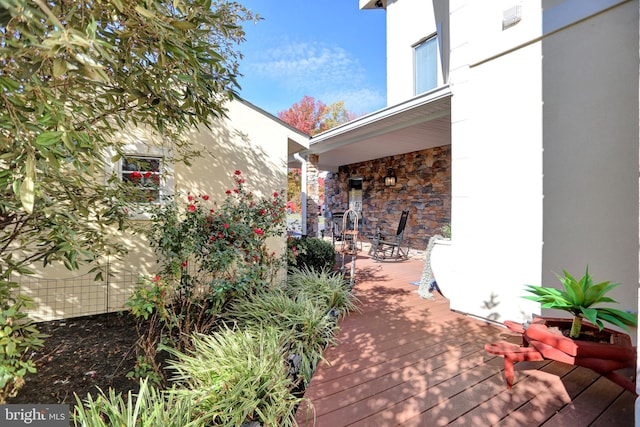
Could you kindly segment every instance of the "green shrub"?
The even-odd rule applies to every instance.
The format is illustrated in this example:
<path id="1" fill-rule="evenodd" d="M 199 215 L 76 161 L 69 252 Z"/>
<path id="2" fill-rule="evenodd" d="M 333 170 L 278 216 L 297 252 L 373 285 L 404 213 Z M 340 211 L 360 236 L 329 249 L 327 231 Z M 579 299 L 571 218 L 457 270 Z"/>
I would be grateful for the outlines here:
<path id="1" fill-rule="evenodd" d="M 193 336 L 194 349 L 187 354 L 168 349 L 177 358 L 169 363 L 175 374 L 174 380 L 180 386 L 176 390 L 176 395 L 184 401 L 193 402 L 193 421 L 190 425 L 208 425 L 239 426 L 246 422 L 257 422 L 264 426 L 296 426 L 294 409 L 302 400 L 291 393 L 294 384 L 288 373 L 288 368 L 284 355 L 282 334 L 274 328 L 265 327 L 257 329 L 247 329 L 239 331 L 224 329 L 210 335 L 197 335 Z"/>
<path id="2" fill-rule="evenodd" d="M 190 296 L 196 293 L 216 310 L 221 310 L 232 298 L 252 292 L 254 288 L 270 285 L 284 265 L 283 260 L 268 250 L 266 241 L 270 237 L 284 235 L 286 218 L 284 197 L 275 191 L 272 196 L 259 198 L 252 192 L 247 190 L 240 170 L 234 172 L 235 188 L 227 191 L 224 201 L 220 204 L 212 203 L 208 195 L 187 194 L 183 204 L 175 201 L 159 207 L 153 213 L 148 235 L 150 244 L 161 261 L 161 277 L 168 283 L 175 282 L 180 295 Z"/>
<path id="3" fill-rule="evenodd" d="M 224 200 L 218 204 L 211 201 L 208 195 L 187 194 L 182 201 L 175 200 L 154 209 L 148 231 L 149 243 L 159 259 L 160 271 L 154 278 L 142 277 L 127 306 L 138 319 L 139 341 L 138 354 L 143 362 L 133 376 L 154 372 L 160 380 L 162 373 L 156 363 L 157 345 L 161 340 L 182 352 L 191 347 L 190 337 L 195 333 L 207 333 L 213 328 L 218 316 L 233 299 L 240 298 L 272 284 L 277 276 L 284 272 L 285 259 L 268 250 L 267 239 L 284 235 L 286 218 L 284 197 L 276 192 L 260 198 L 246 188 L 242 172 L 237 170 L 233 174 L 234 188 L 227 190 Z"/>
<path id="4" fill-rule="evenodd" d="M 110 389 L 107 395 L 101 389 L 95 401 L 89 393 L 84 402 L 76 395 L 76 403 L 72 416 L 75 426 L 92 427 L 102 427 L 121 426 L 125 427 L 146 426 L 184 427 L 192 420 L 190 402 L 176 398 L 172 391 L 162 392 L 149 385 L 146 380 L 141 380 L 139 392 L 134 396 L 131 392 L 127 393 L 126 399 L 120 394 L 116 394 L 114 390 Z"/>
<path id="5" fill-rule="evenodd" d="M 350 290 L 349 284 L 339 272 L 318 271 L 308 268 L 304 268 L 303 270 L 292 270 L 288 276 L 285 290 L 288 295 L 295 298 L 298 297 L 316 301 L 315 305 L 324 307 L 327 310 L 335 310 L 338 315 L 344 315 L 351 311 L 357 310 L 357 299 Z"/>
<path id="6" fill-rule="evenodd" d="M 277 329 L 285 341 L 284 346 L 287 351 L 286 358 L 299 356 L 301 358 L 298 370 L 303 379 L 308 383 L 318 362 L 322 358 L 322 354 L 326 347 L 333 342 L 334 329 L 336 328 L 335 318 L 329 313 L 326 306 L 318 303 L 315 299 L 301 297 L 291 297 L 281 290 L 272 290 L 257 294 L 248 299 L 239 301 L 232 305 L 226 314 L 226 318 L 235 322 L 241 328 L 258 328 L 265 324 Z"/>
<path id="7" fill-rule="evenodd" d="M 11 292 L 17 285 L 13 282 L 0 280 L 0 404 L 4 404 L 7 398 L 15 397 L 24 383 L 24 378 L 27 373 L 36 373 L 35 363 L 27 357 L 29 350 L 36 350 L 44 345 L 44 339 L 46 335 L 40 333 L 34 323 L 23 310 L 27 308 L 32 304 L 30 299 L 20 295 L 16 296 Z"/>
<path id="8" fill-rule="evenodd" d="M 309 237 L 305 238 L 294 238 L 289 240 L 289 246 L 290 250 L 294 247 L 295 259 L 290 265 L 290 268 L 295 268 L 299 269 L 308 268 L 318 271 L 329 271 L 333 270 L 336 263 L 336 257 L 337 253 L 331 242 L 316 238 Z"/>

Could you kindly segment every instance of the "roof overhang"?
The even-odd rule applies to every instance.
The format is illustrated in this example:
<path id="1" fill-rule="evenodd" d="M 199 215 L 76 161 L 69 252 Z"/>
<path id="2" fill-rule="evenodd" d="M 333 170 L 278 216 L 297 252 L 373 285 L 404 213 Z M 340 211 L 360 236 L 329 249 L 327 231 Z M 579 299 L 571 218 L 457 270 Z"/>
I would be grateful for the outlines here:
<path id="1" fill-rule="evenodd" d="M 288 163 L 291 163 L 293 156 L 297 153 L 308 151 L 310 142 L 310 136 L 285 122 L 276 116 L 269 113 L 248 101 L 247 101 L 239 97 L 236 100 L 259 113 L 281 124 L 286 131 L 287 141 L 287 147 Z"/>
<path id="2" fill-rule="evenodd" d="M 448 86 L 443 86 L 399 104 L 378 111 L 349 122 L 312 137 L 309 149 L 299 154 L 319 154 L 319 170 L 337 171 L 339 166 L 345 165 L 447 145 L 451 143 L 451 92 Z"/>
<path id="3" fill-rule="evenodd" d="M 386 8 L 388 0 L 360 0 L 359 3 L 359 7 L 361 10 L 364 9 L 375 9 Z"/>

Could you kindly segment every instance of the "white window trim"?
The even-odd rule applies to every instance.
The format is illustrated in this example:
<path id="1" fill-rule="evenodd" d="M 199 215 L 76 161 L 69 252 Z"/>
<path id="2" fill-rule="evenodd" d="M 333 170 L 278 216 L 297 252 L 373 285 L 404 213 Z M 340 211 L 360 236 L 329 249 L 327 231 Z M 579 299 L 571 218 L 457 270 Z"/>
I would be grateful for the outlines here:
<path id="1" fill-rule="evenodd" d="M 420 39 L 411 46 L 413 55 L 413 94 L 416 96 L 435 90 L 443 85 L 443 79 L 441 63 L 441 41 L 436 31 L 427 36 Z M 417 93 L 417 75 L 416 48 L 426 42 L 431 40 L 435 38 L 436 54 L 436 83 L 435 87 L 421 93 Z"/>
<path id="2" fill-rule="evenodd" d="M 155 157 L 161 159 L 159 171 L 160 175 L 159 194 L 159 203 L 141 203 L 137 204 L 137 208 L 130 208 L 128 215 L 130 219 L 137 220 L 151 220 L 151 208 L 160 205 L 164 205 L 174 194 L 175 183 L 174 180 L 174 166 L 167 149 L 149 144 L 144 141 L 136 141 L 125 146 L 122 151 L 124 156 L 141 157 Z M 122 165 L 123 159 L 120 159 L 115 162 L 107 162 L 106 178 L 115 174 L 120 181 L 122 181 Z M 110 153 L 109 159 L 113 158 L 115 151 Z"/>

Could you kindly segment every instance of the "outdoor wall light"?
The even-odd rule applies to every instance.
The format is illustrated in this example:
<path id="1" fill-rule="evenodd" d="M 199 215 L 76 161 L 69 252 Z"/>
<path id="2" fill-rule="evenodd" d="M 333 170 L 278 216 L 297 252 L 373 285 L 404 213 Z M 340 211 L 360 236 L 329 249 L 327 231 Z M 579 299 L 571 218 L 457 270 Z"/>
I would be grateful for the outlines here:
<path id="1" fill-rule="evenodd" d="M 381 0 L 377 0 L 375 4 L 375 7 L 380 8 L 384 7 L 384 5 L 382 1 Z"/>
<path id="2" fill-rule="evenodd" d="M 389 187 L 391 186 L 395 186 L 397 179 L 392 168 L 389 168 L 387 174 L 388 175 L 384 178 L 384 182 L 385 186 Z"/>

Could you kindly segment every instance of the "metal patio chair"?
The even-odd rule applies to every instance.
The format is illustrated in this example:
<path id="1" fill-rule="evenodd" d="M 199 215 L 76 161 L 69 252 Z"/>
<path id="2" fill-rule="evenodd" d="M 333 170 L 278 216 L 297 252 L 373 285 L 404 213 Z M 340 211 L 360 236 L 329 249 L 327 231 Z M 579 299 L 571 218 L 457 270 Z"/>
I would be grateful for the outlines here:
<path id="1" fill-rule="evenodd" d="M 371 238 L 371 246 L 368 254 L 377 260 L 391 260 L 408 259 L 408 250 L 404 250 L 400 247 L 403 241 L 404 233 L 409 213 L 409 210 L 403 210 L 399 222 L 395 235 L 386 235 L 381 232 L 379 226 L 376 230 L 376 233 Z"/>

